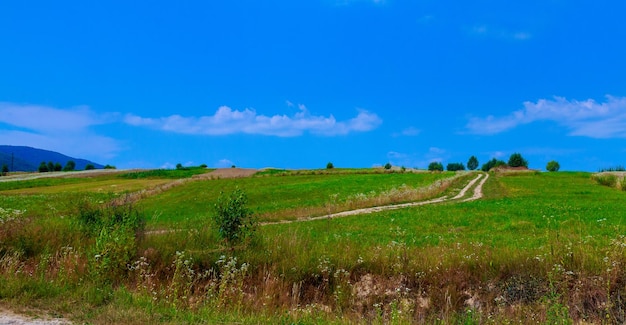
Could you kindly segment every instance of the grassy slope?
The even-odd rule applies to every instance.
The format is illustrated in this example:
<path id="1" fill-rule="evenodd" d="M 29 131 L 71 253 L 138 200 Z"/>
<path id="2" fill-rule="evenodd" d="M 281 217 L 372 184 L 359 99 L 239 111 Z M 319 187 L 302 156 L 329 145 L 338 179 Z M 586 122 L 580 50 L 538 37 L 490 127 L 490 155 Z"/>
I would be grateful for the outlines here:
<path id="1" fill-rule="evenodd" d="M 484 287 L 483 281 L 496 281 L 496 288 L 506 284 L 512 273 L 554 281 L 557 295 L 544 297 L 538 308 L 519 306 L 517 310 L 497 309 L 493 312 L 531 322 L 527 315 L 544 315 L 553 304 L 577 304 L 576 297 L 569 297 L 569 286 L 577 286 L 564 276 L 568 272 L 583 277 L 614 276 L 607 273 L 607 263 L 625 261 L 622 235 L 625 230 L 626 192 L 597 185 L 587 173 L 544 173 L 490 178 L 485 187 L 486 198 L 474 202 L 433 205 L 330 220 L 262 227 L 259 231 L 259 242 L 250 249 L 230 252 L 251 265 L 249 282 L 254 284 L 257 277 L 269 280 L 273 275 L 288 283 L 269 292 L 277 297 L 292 291 L 296 283 L 318 282 L 324 264 L 335 270 L 346 270 L 355 282 L 364 273 L 378 274 L 390 279 L 402 273 L 408 280 L 413 291 L 423 290 L 434 302 L 452 300 L 451 311 L 465 309 L 460 291 L 473 289 L 473 281 Z M 219 193 L 239 186 L 247 191 L 252 207 L 261 212 L 289 211 L 293 207 L 326 205 L 333 194 L 340 193 L 336 200 L 345 200 L 348 196 L 371 190 L 382 191 L 405 184 L 418 186 L 435 180 L 431 174 L 387 174 L 383 175 L 313 175 L 191 182 L 141 202 L 148 215 L 160 215 L 154 222 L 161 225 L 182 222 L 199 230 L 144 238 L 139 252 L 157 248 L 166 268 L 176 251 L 184 251 L 193 256 L 200 270 L 213 266 L 223 251 L 205 223 L 198 223 L 199 218 L 206 218 L 207 207 Z M 116 291 L 110 299 L 95 304 L 90 297 L 78 310 L 68 308 L 62 295 L 75 302 L 94 294 L 73 285 L 42 292 L 33 282 L 18 290 L 11 289 L 15 281 L 7 281 L 0 289 L 0 299 L 22 303 L 36 304 L 39 299 L 55 298 L 54 306 L 85 320 L 96 314 L 102 322 L 132 318 L 138 321 L 239 321 L 245 316 L 248 322 L 292 322 L 293 318 L 270 299 L 268 303 L 278 309 L 252 314 L 239 309 L 220 313 L 211 307 L 196 309 L 178 309 L 165 302 L 153 303 L 124 289 Z M 2 203 L 29 208 L 28 204 L 46 204 L 47 195 L 28 195 L 33 202 L 21 200 L 24 196 L 2 195 Z M 487 313 L 495 297 L 488 296 L 483 310 Z M 258 291 L 268 290 L 268 280 L 258 283 Z M 599 294 L 592 297 L 599 304 L 607 299 Z M 455 319 L 449 314 L 434 314 L 436 318 Z M 327 321 L 330 316 L 322 312 L 318 321 Z M 589 307 L 573 305 L 572 313 Z M 56 199 L 68 198 L 58 192 Z M 554 274 L 556 265 L 563 270 Z M 469 278 L 460 277 L 467 272 Z"/>
<path id="2" fill-rule="evenodd" d="M 248 197 L 250 207 L 261 216 L 261 220 L 276 219 L 292 219 L 290 212 L 296 210 L 322 208 L 331 204 L 341 204 L 359 194 L 369 195 L 376 194 L 406 185 L 412 188 L 427 186 L 436 180 L 451 177 L 453 173 L 432 174 L 428 173 L 383 173 L 379 174 L 337 174 L 273 176 L 230 179 L 219 179 L 188 183 L 159 195 L 142 201 L 140 207 L 150 216 L 154 216 L 150 221 L 156 225 L 165 225 L 191 220 L 207 219 L 220 192 L 229 192 L 238 187 L 244 190 Z M 322 209 L 323 213 L 327 213 L 327 209 Z"/>

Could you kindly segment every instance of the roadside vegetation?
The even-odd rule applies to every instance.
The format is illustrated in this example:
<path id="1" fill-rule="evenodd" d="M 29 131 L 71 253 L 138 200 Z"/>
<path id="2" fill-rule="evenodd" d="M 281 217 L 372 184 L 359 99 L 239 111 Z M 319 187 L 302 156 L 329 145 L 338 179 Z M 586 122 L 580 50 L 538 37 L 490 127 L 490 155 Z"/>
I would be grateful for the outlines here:
<path id="1" fill-rule="evenodd" d="M 479 201 L 436 204 L 343 218 L 261 226 L 258 222 L 284 220 L 348 209 L 358 201 L 371 206 L 454 195 L 477 174 L 466 172 L 416 173 L 334 168 L 309 171 L 267 170 L 253 177 L 234 179 L 194 179 L 135 201 L 132 193 L 155 186 L 153 182 L 178 182 L 162 175 L 132 178 L 101 176 L 91 179 L 55 179 L 55 183 L 30 183 L 29 187 L 0 188 L 0 302 L 7 307 L 27 306 L 51 311 L 82 323 L 265 323 L 308 324 L 331 323 L 394 324 L 433 323 L 469 324 L 488 323 L 623 323 L 626 319 L 626 284 L 625 192 L 597 184 L 589 173 L 546 173 L 492 174 L 483 187 L 485 197 Z M 93 183 L 135 184 L 119 192 L 120 185 L 93 192 Z M 417 196 L 393 196 L 407 191 Z"/>

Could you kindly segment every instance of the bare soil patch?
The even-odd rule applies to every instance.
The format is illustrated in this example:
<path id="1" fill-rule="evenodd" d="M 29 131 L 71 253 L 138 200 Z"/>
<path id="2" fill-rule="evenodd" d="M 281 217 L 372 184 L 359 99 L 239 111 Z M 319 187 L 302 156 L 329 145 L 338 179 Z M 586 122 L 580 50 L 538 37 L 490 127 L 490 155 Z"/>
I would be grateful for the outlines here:
<path id="1" fill-rule="evenodd" d="M 257 171 L 256 169 L 240 168 L 220 168 L 208 173 L 193 176 L 194 179 L 206 179 L 229 178 L 236 178 L 249 177 L 255 174 Z"/>
<path id="2" fill-rule="evenodd" d="M 15 325 L 61 325 L 72 324 L 69 320 L 61 318 L 54 318 L 43 315 L 31 316 L 21 315 L 5 309 L 0 308 L 0 324 Z"/>

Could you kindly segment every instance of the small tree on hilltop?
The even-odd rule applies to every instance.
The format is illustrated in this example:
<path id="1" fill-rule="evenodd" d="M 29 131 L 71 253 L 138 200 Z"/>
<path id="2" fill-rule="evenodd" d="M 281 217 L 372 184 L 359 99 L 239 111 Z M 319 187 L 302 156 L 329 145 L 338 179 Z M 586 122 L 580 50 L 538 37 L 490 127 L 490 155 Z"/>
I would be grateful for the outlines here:
<path id="1" fill-rule="evenodd" d="M 62 165 L 58 162 L 54 164 L 54 171 L 62 171 L 63 168 Z"/>
<path id="2" fill-rule="evenodd" d="M 472 155 L 469 159 L 467 163 L 467 168 L 470 170 L 474 170 L 478 167 L 479 163 L 478 159 L 474 156 Z"/>
<path id="3" fill-rule="evenodd" d="M 48 172 L 48 167 L 46 163 L 47 162 L 41 162 L 39 166 L 38 170 L 40 173 L 44 172 Z"/>
<path id="4" fill-rule="evenodd" d="M 328 162 L 326 166 L 326 169 L 333 169 L 334 167 L 333 163 L 332 162 Z"/>
<path id="5" fill-rule="evenodd" d="M 448 163 L 447 167 L 445 168 L 449 171 L 458 171 L 465 170 L 465 166 L 461 163 Z"/>
<path id="6" fill-rule="evenodd" d="M 55 164 L 51 161 L 49 161 L 47 165 L 48 171 L 51 172 L 55 170 L 55 168 L 54 170 Z"/>
<path id="7" fill-rule="evenodd" d="M 392 166 L 389 162 L 384 165 L 384 169 L 388 170 L 392 168 Z"/>
<path id="8" fill-rule="evenodd" d="M 553 160 L 549 162 L 548 161 L 546 168 L 549 172 L 557 172 L 560 168 L 560 166 L 558 162 Z"/>
<path id="9" fill-rule="evenodd" d="M 443 171 L 443 164 L 440 162 L 432 161 L 428 166 L 428 170 L 431 171 Z"/>
<path id="10" fill-rule="evenodd" d="M 63 171 L 74 171 L 76 167 L 76 163 L 74 161 L 70 160 L 71 161 L 68 161 L 63 169 Z"/>
<path id="11" fill-rule="evenodd" d="M 528 162 L 524 159 L 520 153 L 513 153 L 510 157 L 508 163 L 509 166 L 512 167 L 528 167 Z"/>
<path id="12" fill-rule="evenodd" d="M 8 174 L 9 170 L 9 168 L 7 164 L 3 164 L 2 169 L 2 176 L 6 176 Z"/>
<path id="13" fill-rule="evenodd" d="M 496 160 L 498 159 L 494 158 L 493 159 L 482 165 L 481 170 L 485 172 L 487 172 L 493 168 L 501 166 L 506 166 L 506 164 L 505 162 L 501 160 Z"/>
<path id="14" fill-rule="evenodd" d="M 96 167 L 92 164 L 88 164 L 85 166 L 85 170 L 94 170 L 95 168 Z"/>
<path id="15" fill-rule="evenodd" d="M 214 207 L 215 211 L 213 219 L 218 229 L 219 235 L 228 245 L 232 247 L 252 235 L 257 226 L 255 218 L 251 210 L 246 207 L 247 201 L 247 196 L 241 189 L 236 188 L 232 193 L 228 194 L 221 193 Z"/>

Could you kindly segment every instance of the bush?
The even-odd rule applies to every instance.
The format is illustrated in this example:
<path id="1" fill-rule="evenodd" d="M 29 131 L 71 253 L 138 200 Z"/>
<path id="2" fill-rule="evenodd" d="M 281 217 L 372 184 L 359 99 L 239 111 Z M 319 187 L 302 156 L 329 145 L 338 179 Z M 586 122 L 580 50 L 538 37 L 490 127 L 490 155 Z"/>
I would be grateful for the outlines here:
<path id="1" fill-rule="evenodd" d="M 446 168 L 449 171 L 460 171 L 465 170 L 465 166 L 461 163 L 449 163 Z"/>
<path id="2" fill-rule="evenodd" d="M 508 166 L 513 167 L 528 167 L 528 162 L 524 159 L 520 153 L 513 153 L 510 157 L 508 162 Z"/>
<path id="3" fill-rule="evenodd" d="M 116 167 L 112 165 L 108 164 L 104 166 L 104 169 L 116 169 Z"/>
<path id="4" fill-rule="evenodd" d="M 441 162 L 431 162 L 428 166 L 428 170 L 431 171 L 443 171 L 443 166 Z"/>
<path id="5" fill-rule="evenodd" d="M 96 167 L 92 164 L 88 164 L 85 166 L 85 170 L 94 170 L 95 168 Z"/>
<path id="6" fill-rule="evenodd" d="M 504 161 L 493 158 L 493 159 L 482 165 L 481 170 L 485 172 L 487 172 L 493 168 L 494 168 L 507 165 Z"/>
<path id="7" fill-rule="evenodd" d="M 8 174 L 9 170 L 9 168 L 7 164 L 3 164 L 2 169 L 2 176 L 6 176 Z"/>
<path id="8" fill-rule="evenodd" d="M 76 166 L 75 162 L 71 160 L 69 161 L 68 161 L 63 169 L 63 171 L 74 171 Z"/>
<path id="9" fill-rule="evenodd" d="M 231 247 L 247 238 L 251 237 L 257 227 L 256 219 L 251 210 L 246 207 L 247 201 L 247 196 L 241 189 L 237 188 L 229 195 L 222 192 L 218 198 L 217 202 L 214 207 L 215 211 L 213 219 L 218 229 L 220 237 Z"/>
<path id="10" fill-rule="evenodd" d="M 558 162 L 553 160 L 549 162 L 548 161 L 546 168 L 547 171 L 553 172 L 557 172 L 560 168 L 560 166 Z"/>
<path id="11" fill-rule="evenodd" d="M 61 164 L 58 162 L 54 164 L 54 171 L 62 171 L 62 167 L 63 168 Z"/>
<path id="12" fill-rule="evenodd" d="M 388 170 L 392 168 L 392 166 L 389 162 L 384 165 L 384 169 Z"/>
<path id="13" fill-rule="evenodd" d="M 471 156 L 468 161 L 467 164 L 467 168 L 470 170 L 474 170 L 478 167 L 479 163 L 477 158 L 475 156 Z"/>
<path id="14" fill-rule="evenodd" d="M 48 166 L 45 162 L 41 162 L 38 168 L 38 170 L 41 174 L 43 172 L 47 172 L 49 171 Z"/>
<path id="15" fill-rule="evenodd" d="M 595 175 L 593 178 L 598 184 L 610 187 L 617 187 L 618 179 L 619 178 L 615 175 L 611 174 L 605 174 L 601 175 Z"/>
<path id="16" fill-rule="evenodd" d="M 333 163 L 332 162 L 328 162 L 326 166 L 326 169 L 333 169 L 334 167 Z"/>

